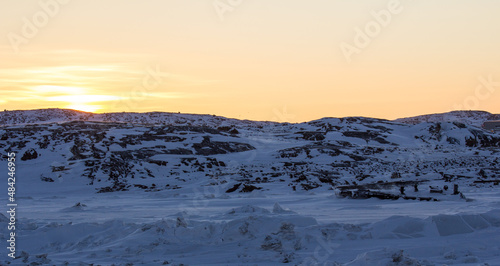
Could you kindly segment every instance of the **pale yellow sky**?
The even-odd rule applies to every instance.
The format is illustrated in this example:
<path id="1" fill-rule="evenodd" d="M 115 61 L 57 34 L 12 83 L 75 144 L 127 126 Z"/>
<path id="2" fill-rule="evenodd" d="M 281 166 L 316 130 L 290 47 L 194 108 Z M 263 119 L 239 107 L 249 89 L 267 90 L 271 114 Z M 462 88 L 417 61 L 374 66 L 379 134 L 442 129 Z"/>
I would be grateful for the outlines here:
<path id="1" fill-rule="evenodd" d="M 500 1 L 492 0 L 381 0 L 361 1 L 339 0 L 112 0 L 52 0 L 30 1 L 0 0 L 0 107 L 4 109 L 70 108 L 100 112 L 131 111 L 139 112 L 158 111 L 212 114 L 243 119 L 299 122 L 325 117 L 358 116 L 392 118 L 462 109 L 474 109 L 500 113 Z"/>

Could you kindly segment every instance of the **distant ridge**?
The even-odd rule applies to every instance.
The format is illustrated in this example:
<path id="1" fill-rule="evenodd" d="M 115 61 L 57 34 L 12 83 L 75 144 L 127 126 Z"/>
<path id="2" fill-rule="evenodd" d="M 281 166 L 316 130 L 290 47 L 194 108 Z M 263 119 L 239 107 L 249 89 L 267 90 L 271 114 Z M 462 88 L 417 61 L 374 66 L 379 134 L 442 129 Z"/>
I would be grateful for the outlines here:
<path id="1" fill-rule="evenodd" d="M 262 122 L 245 120 L 241 120 L 206 114 L 192 114 L 161 112 L 152 112 L 142 113 L 126 112 L 106 113 L 98 114 L 68 109 L 49 108 L 51 109 L 22 110 L 8 111 L 0 112 L 0 125 L 21 125 L 47 123 L 57 123 L 77 121 L 102 122 L 117 122 L 139 124 L 171 124 L 184 125 L 213 126 L 217 127 L 232 124 L 248 125 L 251 124 L 270 124 L 274 122 Z"/>
<path id="2" fill-rule="evenodd" d="M 267 124 L 280 124 L 276 122 L 265 122 L 259 121 L 241 120 L 206 114 L 192 114 L 161 112 L 149 112 L 145 113 L 123 112 L 98 114 L 68 109 L 49 108 L 51 109 L 22 110 L 8 111 L 0 112 L 0 125 L 17 125 L 47 123 L 55 123 L 75 121 L 110 122 L 139 123 L 137 124 L 184 124 L 188 125 L 193 124 L 207 126 L 227 126 L 231 124 L 250 125 L 256 126 Z M 445 113 L 431 114 L 396 119 L 391 121 L 400 123 L 411 124 L 413 125 L 425 122 L 459 122 L 479 127 L 487 120 L 500 120 L 500 114 L 494 114 L 484 111 L 453 111 Z M 320 121 L 331 118 L 322 118 L 314 121 Z"/>
<path id="3" fill-rule="evenodd" d="M 500 120 L 500 114 L 492 114 L 488 112 L 484 111 L 450 111 L 452 112 L 434 114 L 430 114 L 412 117 L 402 118 L 393 121 L 398 122 L 409 124 L 418 124 L 424 122 L 459 122 L 479 127 L 486 121 L 491 120 Z"/>

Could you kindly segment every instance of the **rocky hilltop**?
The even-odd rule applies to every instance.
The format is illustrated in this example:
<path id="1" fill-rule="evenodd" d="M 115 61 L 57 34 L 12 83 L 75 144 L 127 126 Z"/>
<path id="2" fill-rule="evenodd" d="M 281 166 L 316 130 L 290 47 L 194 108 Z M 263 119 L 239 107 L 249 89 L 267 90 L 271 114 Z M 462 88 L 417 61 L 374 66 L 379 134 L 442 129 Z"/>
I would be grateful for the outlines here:
<path id="1" fill-rule="evenodd" d="M 0 147 L 5 161 L 7 152 L 16 152 L 18 157 L 33 183 L 48 183 L 59 184 L 61 180 L 92 188 L 98 193 L 135 190 L 152 191 L 179 189 L 195 185 L 201 187 L 214 186 L 228 193 L 240 193 L 271 190 L 279 186 L 294 191 L 305 191 L 319 189 L 336 189 L 337 193 L 348 197 L 371 196 L 376 192 L 404 187 L 413 188 L 421 184 L 437 182 L 453 182 L 469 186 L 495 186 L 500 178 L 499 157 L 500 135 L 485 131 L 474 125 L 480 123 L 469 118 L 488 119 L 493 116 L 485 113 L 472 113 L 467 116 L 462 112 L 393 121 L 361 117 L 327 118 L 298 124 L 245 121 L 214 116 L 165 113 L 129 113 L 95 114 L 59 109 L 24 111 L 8 111 L 0 114 Z M 380 198 L 387 194 L 375 194 Z"/>

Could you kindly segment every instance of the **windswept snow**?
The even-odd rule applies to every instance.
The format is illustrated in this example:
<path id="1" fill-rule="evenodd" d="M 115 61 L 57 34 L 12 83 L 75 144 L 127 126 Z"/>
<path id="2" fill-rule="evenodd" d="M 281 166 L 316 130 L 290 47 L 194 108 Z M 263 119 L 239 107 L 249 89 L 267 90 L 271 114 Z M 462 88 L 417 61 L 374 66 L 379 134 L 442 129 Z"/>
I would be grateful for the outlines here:
<path id="1" fill-rule="evenodd" d="M 415 208 L 404 201 L 391 202 L 392 208 L 379 200 L 354 201 L 348 204 L 351 208 L 347 222 L 337 218 L 336 210 L 345 203 L 322 194 L 308 197 L 316 200 L 308 202 L 304 200 L 284 201 L 284 206 L 294 206 L 297 210 L 285 210 L 275 201 L 280 197 L 254 198 L 247 195 L 242 200 L 222 199 L 204 199 L 203 204 L 212 211 L 205 212 L 194 209 L 178 212 L 185 201 L 193 201 L 190 195 L 173 199 L 159 197 L 164 192 L 153 192 L 159 198 L 142 199 L 138 196 L 122 195 L 88 198 L 87 207 L 79 216 L 71 209 L 63 208 L 57 213 L 50 211 L 41 219 L 30 199 L 21 201 L 26 213 L 34 211 L 35 215 L 23 214 L 22 233 L 18 240 L 25 257 L 19 258 L 17 262 L 61 265 L 66 264 L 91 263 L 103 265 L 131 263 L 135 264 L 160 265 L 164 263 L 174 265 L 239 265 L 243 264 L 272 265 L 289 262 L 295 265 L 406 265 L 463 264 L 471 263 L 497 265 L 500 254 L 500 243 L 498 239 L 500 228 L 500 208 L 478 213 L 472 206 L 465 203 L 433 206 L 429 202 L 423 208 L 435 213 L 441 212 L 449 207 L 448 214 L 415 215 L 420 217 L 413 217 L 409 212 L 394 216 L 399 208 Z M 53 210 L 70 202 L 74 197 L 66 197 L 58 200 L 45 201 Z M 362 209 L 377 209 L 368 220 Z M 327 212 L 320 221 L 314 218 L 319 212 Z M 245 202 L 256 202 L 260 205 L 237 205 Z M 111 208 L 102 208 L 108 201 Z M 306 212 L 310 208 L 316 209 L 316 215 L 312 211 Z"/>

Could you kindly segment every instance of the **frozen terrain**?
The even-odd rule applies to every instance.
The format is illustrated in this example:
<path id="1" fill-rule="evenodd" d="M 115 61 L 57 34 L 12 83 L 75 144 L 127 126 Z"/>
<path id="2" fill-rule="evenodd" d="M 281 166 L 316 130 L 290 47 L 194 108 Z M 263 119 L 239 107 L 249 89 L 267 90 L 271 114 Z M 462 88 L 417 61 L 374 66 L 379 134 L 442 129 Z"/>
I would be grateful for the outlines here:
<path id="1" fill-rule="evenodd" d="M 391 121 L 361 117 L 329 118 L 298 124 L 244 121 L 213 116 L 164 113 L 139 113 L 94 114 L 48 108 L 44 110 L 1 112 L 0 117 L 0 147 L 2 164 L 6 165 L 7 153 L 15 152 L 17 156 L 16 188 L 18 228 L 15 261 L 4 255 L 0 264 L 27 265 L 228 265 L 274 265 L 282 263 L 302 265 L 500 265 L 500 135 L 485 131 L 477 126 L 494 115 L 483 112 L 457 112 Z M 5 244 L 7 237 L 7 217 L 0 215 L 0 237 Z M 2 193 L 0 199 L 7 203 L 7 193 Z M 7 184 L 3 181 L 0 188 L 5 192 Z"/>

